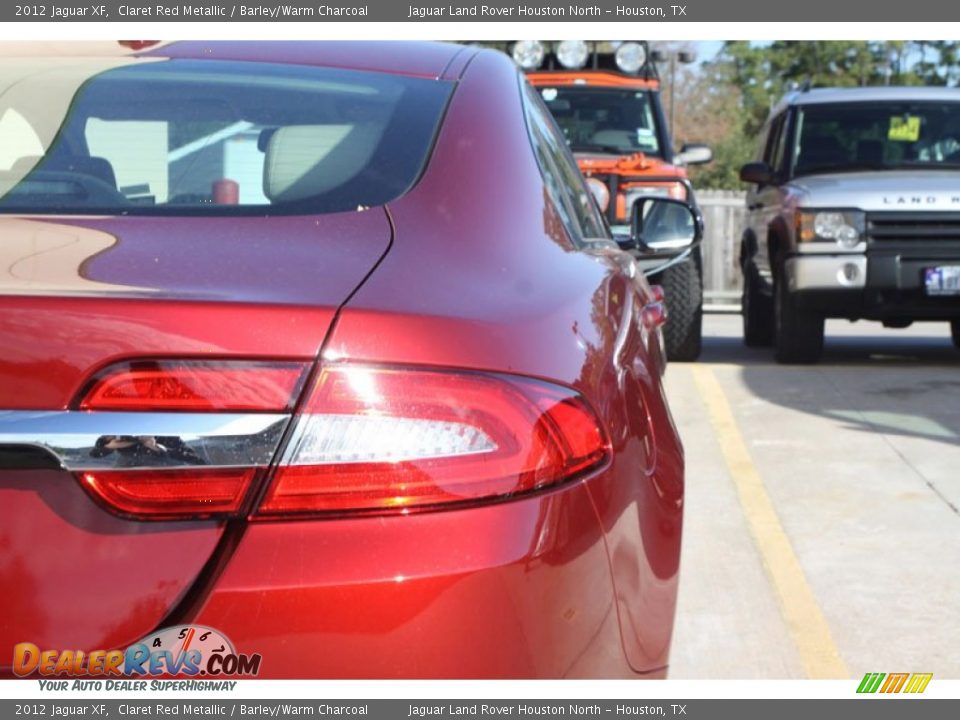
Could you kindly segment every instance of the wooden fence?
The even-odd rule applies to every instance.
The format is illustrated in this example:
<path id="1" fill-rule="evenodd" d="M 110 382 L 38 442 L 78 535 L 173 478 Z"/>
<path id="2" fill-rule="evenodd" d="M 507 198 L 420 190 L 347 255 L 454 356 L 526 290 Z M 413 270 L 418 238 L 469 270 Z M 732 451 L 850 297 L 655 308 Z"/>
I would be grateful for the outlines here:
<path id="1" fill-rule="evenodd" d="M 746 218 L 745 193 L 741 191 L 711 190 L 696 192 L 697 201 L 703 212 L 705 229 L 703 246 L 704 266 L 704 284 L 705 302 L 710 306 L 733 308 L 739 304 L 742 281 L 738 260 L 741 238 Z"/>

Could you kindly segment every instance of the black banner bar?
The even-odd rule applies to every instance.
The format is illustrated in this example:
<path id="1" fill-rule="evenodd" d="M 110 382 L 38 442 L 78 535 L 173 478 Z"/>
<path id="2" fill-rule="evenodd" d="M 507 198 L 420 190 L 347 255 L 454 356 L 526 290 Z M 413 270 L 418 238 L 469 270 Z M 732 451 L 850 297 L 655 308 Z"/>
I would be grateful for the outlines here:
<path id="1" fill-rule="evenodd" d="M 347 3 L 334 0 L 330 4 L 311 0 L 249 0 L 245 2 L 206 2 L 186 3 L 169 0 L 90 0 L 86 2 L 57 0 L 53 2 L 3 4 L 0 8 L 0 22 L 195 22 L 281 22 L 306 23 L 379 21 L 386 22 L 615 22 L 947 22 L 960 20 L 960 3 L 946 3 L 941 0 L 912 0 L 909 4 L 893 0 L 872 0 L 868 3 L 839 3 L 834 0 L 806 0 L 801 3 L 772 3 L 767 0 L 682 0 L 638 2 L 604 0 L 572 2 L 486 0 L 482 2 L 444 2 L 380 0 Z"/>

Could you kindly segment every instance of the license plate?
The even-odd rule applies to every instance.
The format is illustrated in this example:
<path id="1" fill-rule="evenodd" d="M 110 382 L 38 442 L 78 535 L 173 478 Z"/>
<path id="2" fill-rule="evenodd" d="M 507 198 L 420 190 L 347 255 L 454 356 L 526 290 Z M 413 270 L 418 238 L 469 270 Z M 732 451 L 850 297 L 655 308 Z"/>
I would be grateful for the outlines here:
<path id="1" fill-rule="evenodd" d="M 960 266 L 943 266 L 928 268 L 924 269 L 925 290 L 927 296 L 947 296 L 960 295 Z"/>

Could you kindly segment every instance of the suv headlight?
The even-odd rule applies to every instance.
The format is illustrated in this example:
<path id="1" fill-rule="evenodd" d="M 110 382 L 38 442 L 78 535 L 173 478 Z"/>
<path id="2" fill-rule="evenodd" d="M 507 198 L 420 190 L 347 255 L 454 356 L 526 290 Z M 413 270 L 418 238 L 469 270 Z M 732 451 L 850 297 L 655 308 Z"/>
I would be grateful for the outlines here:
<path id="1" fill-rule="evenodd" d="M 797 235 L 799 243 L 820 242 L 834 242 L 841 248 L 848 250 L 853 249 L 864 240 L 866 220 L 864 212 L 856 210 L 820 210 L 818 211 L 803 211 L 798 214 L 798 231 Z"/>

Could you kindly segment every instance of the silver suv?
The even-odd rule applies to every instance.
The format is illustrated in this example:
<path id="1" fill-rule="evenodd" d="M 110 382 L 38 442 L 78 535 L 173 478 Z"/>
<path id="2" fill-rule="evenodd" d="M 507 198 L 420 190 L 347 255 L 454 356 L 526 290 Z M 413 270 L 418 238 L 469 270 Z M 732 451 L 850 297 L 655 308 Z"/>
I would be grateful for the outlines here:
<path id="1" fill-rule="evenodd" d="M 882 88 L 818 89 L 792 92 L 774 108 L 761 133 L 759 160 L 743 166 L 739 177 L 752 185 L 747 195 L 748 223 L 742 239 L 740 262 L 744 275 L 743 308 L 744 342 L 749 346 L 773 345 L 778 363 L 814 363 L 822 353 L 825 317 L 878 320 L 888 327 L 906 327 L 916 320 L 949 320 L 954 344 L 960 347 L 960 89 L 888 87 Z"/>

